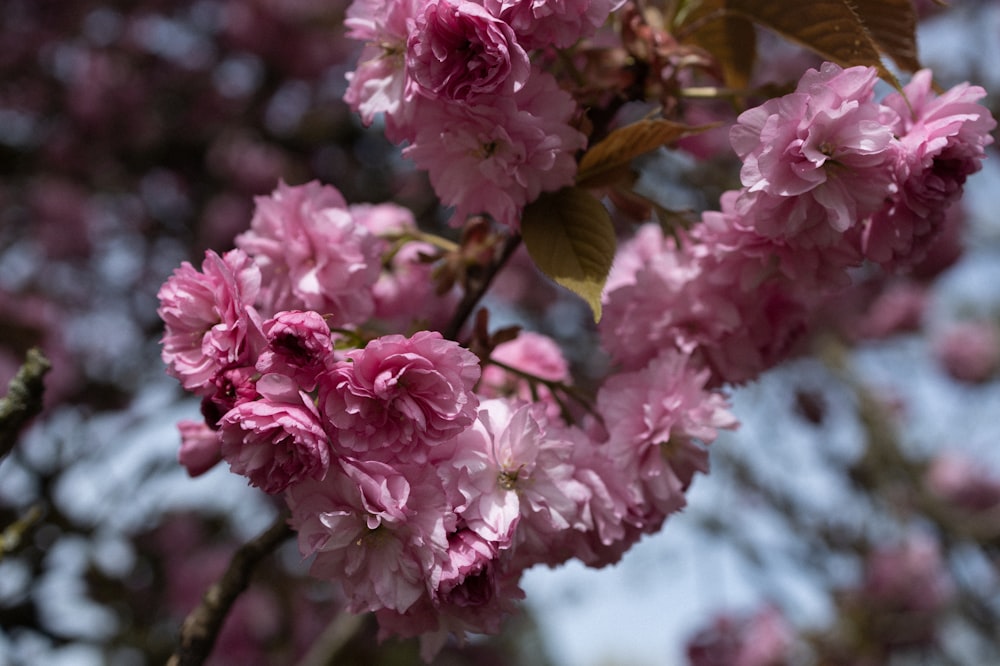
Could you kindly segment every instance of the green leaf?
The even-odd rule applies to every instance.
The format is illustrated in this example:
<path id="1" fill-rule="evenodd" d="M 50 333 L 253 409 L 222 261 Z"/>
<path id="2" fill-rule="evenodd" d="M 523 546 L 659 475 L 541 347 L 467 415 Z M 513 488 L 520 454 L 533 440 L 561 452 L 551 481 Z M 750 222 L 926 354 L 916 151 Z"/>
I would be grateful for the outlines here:
<path id="1" fill-rule="evenodd" d="M 846 67 L 859 65 L 877 67 L 881 76 L 898 87 L 898 81 L 882 64 L 878 46 L 853 4 L 845 0 L 725 0 L 729 11 L 747 18 L 773 31 L 814 51 L 826 59 Z"/>
<path id="2" fill-rule="evenodd" d="M 615 180 L 623 167 L 627 167 L 634 158 L 689 135 L 708 129 L 716 125 L 693 126 L 661 119 L 644 119 L 617 129 L 592 147 L 582 156 L 579 164 L 576 183 L 580 187 L 597 187 L 607 184 L 609 180 Z"/>
<path id="3" fill-rule="evenodd" d="M 521 222 L 521 232 L 524 243 L 534 262 L 542 272 L 559 284 L 579 295 L 590 305 L 596 322 L 601 318 L 601 296 L 615 254 L 616 242 L 614 228 L 609 214 L 601 202 L 588 192 L 578 187 L 568 187 L 552 193 L 544 193 L 535 201 L 526 207 Z"/>

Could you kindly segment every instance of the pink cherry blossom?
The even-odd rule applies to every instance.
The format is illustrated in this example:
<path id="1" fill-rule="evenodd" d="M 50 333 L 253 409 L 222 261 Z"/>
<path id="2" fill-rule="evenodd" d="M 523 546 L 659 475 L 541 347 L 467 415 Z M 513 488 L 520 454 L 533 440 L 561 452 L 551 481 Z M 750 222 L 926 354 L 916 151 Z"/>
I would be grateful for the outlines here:
<path id="1" fill-rule="evenodd" d="M 863 250 L 868 258 L 890 267 L 910 266 L 921 259 L 943 227 L 945 211 L 960 195 L 967 176 L 980 170 L 986 147 L 994 141 L 990 133 L 997 125 L 987 109 L 977 102 L 987 94 L 982 88 L 963 83 L 938 96 L 931 91 L 932 76 L 930 70 L 920 70 L 901 93 L 894 93 L 884 100 L 886 121 L 899 137 L 901 148 L 894 166 L 900 187 L 890 202 L 871 219 L 861 240 Z"/>
<path id="2" fill-rule="evenodd" d="M 554 382 L 571 383 L 569 366 L 557 342 L 547 336 L 531 331 L 521 331 L 515 339 L 498 345 L 491 354 L 491 359 L 531 376 Z M 493 364 L 489 364 L 484 368 L 478 390 L 481 397 L 517 397 L 526 401 L 535 400 L 547 404 L 549 416 L 555 418 L 560 414 L 560 407 L 549 389 L 545 386 Z"/>
<path id="3" fill-rule="evenodd" d="M 641 501 L 648 502 L 655 515 L 665 516 L 683 507 L 685 503 L 683 494 L 697 471 L 708 473 L 707 446 L 716 438 L 718 430 L 736 427 L 737 421 L 728 410 L 727 401 L 722 394 L 705 388 L 711 373 L 692 366 L 688 357 L 673 350 L 666 350 L 644 369 L 613 375 L 607 379 L 598 394 L 597 408 L 608 431 L 608 454 L 612 460 L 630 470 L 640 485 Z"/>
<path id="4" fill-rule="evenodd" d="M 214 382 L 221 372 L 238 366 L 251 365 L 262 343 L 260 318 L 253 306 L 261 287 L 261 273 L 246 254 L 234 249 L 221 257 L 212 251 L 207 251 L 199 273 L 188 261 L 183 263 L 163 285 L 158 292 L 160 304 L 157 312 L 165 325 L 161 355 L 169 373 L 180 381 L 184 388 L 201 395 L 209 395 L 215 391 Z"/>
<path id="5" fill-rule="evenodd" d="M 451 101 L 470 102 L 482 95 L 508 96 L 525 86 L 531 69 L 528 55 L 518 43 L 513 30 L 503 21 L 490 14 L 483 6 L 469 0 L 430 0 L 423 5 L 407 43 L 407 71 L 424 95 Z"/>
<path id="6" fill-rule="evenodd" d="M 447 557 L 448 543 L 447 533 L 454 528 L 454 517 L 449 511 L 443 489 L 433 469 L 425 466 L 400 468 L 379 462 L 341 459 L 323 481 L 309 480 L 291 487 L 285 496 L 291 511 L 291 524 L 298 533 L 299 548 L 304 557 L 316 556 L 310 572 L 317 577 L 340 582 L 348 596 L 347 609 L 352 612 L 387 610 L 402 613 L 427 594 L 429 573 L 441 570 Z"/>
<path id="7" fill-rule="evenodd" d="M 774 606 L 765 606 L 754 613 L 744 617 L 721 615 L 715 618 L 708 627 L 700 630 L 690 639 L 686 646 L 689 666 L 776 666 L 792 663 L 793 649 L 793 632 L 784 616 Z"/>
<path id="8" fill-rule="evenodd" d="M 431 330 L 443 329 L 452 314 L 460 292 L 458 285 L 441 294 L 434 276 L 438 264 L 427 259 L 439 255 L 440 251 L 431 244 L 421 240 L 406 240 L 418 230 L 411 210 L 395 204 L 388 203 L 375 205 L 356 204 L 350 207 L 354 220 L 382 239 L 382 254 L 388 257 L 383 263 L 383 269 L 371 292 L 375 302 L 374 327 L 394 332 L 424 329 Z"/>
<path id="9" fill-rule="evenodd" d="M 269 196 L 255 198 L 256 208 L 249 231 L 236 237 L 236 245 L 253 257 L 260 268 L 265 287 L 261 291 L 262 310 L 269 314 L 285 310 L 311 309 L 327 317 L 331 326 L 342 326 L 361 323 L 370 316 L 374 308 L 371 289 L 379 274 L 380 262 L 376 240 L 363 226 L 357 224 L 339 192 L 333 188 L 314 181 L 300 186 L 289 186 L 283 183 Z"/>
<path id="10" fill-rule="evenodd" d="M 742 214 L 754 209 L 755 229 L 764 236 L 791 239 L 797 247 L 826 246 L 837 243 L 840 234 L 877 210 L 896 189 L 892 169 L 898 150 L 890 127 L 886 125 L 871 95 L 878 76 L 874 68 L 856 67 L 845 69 L 826 62 L 819 71 L 809 70 L 800 81 L 795 92 L 742 113 L 730 133 L 733 147 L 743 161 L 741 180 L 746 189 L 736 207 Z"/>
<path id="11" fill-rule="evenodd" d="M 465 569 L 471 565 L 460 586 L 446 595 L 425 595 L 404 613 L 387 610 L 376 611 L 379 627 L 379 640 L 390 636 L 419 637 L 421 658 L 427 663 L 431 663 L 450 637 L 454 637 L 459 645 L 464 645 L 468 633 L 489 634 L 499 633 L 504 619 L 518 610 L 517 602 L 525 596 L 518 584 L 521 572 L 507 570 L 502 559 L 486 559 L 482 542 L 468 532 L 460 530 L 452 534 L 449 544 L 449 568 L 458 567 Z"/>
<path id="12" fill-rule="evenodd" d="M 222 459 L 221 452 L 221 444 L 218 432 L 212 429 L 203 421 L 185 420 L 178 421 L 177 426 L 181 435 L 181 445 L 178 456 L 179 463 L 185 467 L 190 477 L 197 477 L 211 469 Z"/>
<path id="13" fill-rule="evenodd" d="M 385 609 L 375 612 L 380 626 L 379 636 L 420 637 L 421 655 L 425 661 L 430 662 L 449 636 L 454 636 L 460 644 L 464 643 L 467 633 L 499 633 L 503 619 L 517 610 L 516 601 L 524 596 L 518 585 L 519 572 L 510 572 L 507 564 L 509 551 L 498 551 L 495 545 L 465 527 L 459 527 L 448 534 L 448 550 L 440 565 L 429 575 L 429 589 L 420 599 L 404 612 Z"/>
<path id="14" fill-rule="evenodd" d="M 240 403 L 224 416 L 220 423 L 221 453 L 233 471 L 248 477 L 251 484 L 271 494 L 278 493 L 306 478 L 320 479 L 325 475 L 331 459 L 329 442 L 310 397 L 301 393 L 297 402 L 277 401 L 265 398 Z"/>
<path id="15" fill-rule="evenodd" d="M 555 547 L 564 530 L 587 528 L 581 509 L 588 498 L 587 488 L 573 477 L 572 453 L 575 442 L 547 429 L 543 408 L 537 404 L 513 402 L 503 399 L 483 400 L 477 422 L 456 437 L 456 449 L 451 465 L 458 474 L 454 483 L 464 499 L 455 509 L 469 529 L 502 547 L 509 547 L 516 537 L 517 555 L 522 566 L 543 562 L 557 563 L 569 558 L 568 554 Z"/>
<path id="16" fill-rule="evenodd" d="M 454 342 L 443 338 L 439 332 L 421 331 L 409 338 L 399 335 L 388 335 L 371 341 L 364 349 L 348 352 L 346 360 L 336 363 L 329 372 L 320 377 L 319 396 L 320 408 L 331 427 L 331 434 L 338 449 L 356 454 L 400 456 L 404 459 L 424 460 L 428 448 L 437 445 L 460 433 L 474 421 L 478 401 L 472 390 L 480 374 L 478 357 Z"/>
<path id="17" fill-rule="evenodd" d="M 935 335 L 932 346 L 932 352 L 947 373 L 956 380 L 971 383 L 986 382 L 1000 370 L 1000 331 L 994 322 L 970 320 L 953 324 Z"/>
<path id="18" fill-rule="evenodd" d="M 604 313 L 598 328 L 602 346 L 623 370 L 640 369 L 666 347 L 690 353 L 701 345 L 707 345 L 740 326 L 740 312 L 731 299 L 734 291 L 731 285 L 723 290 L 710 283 L 703 266 L 708 249 L 700 244 L 686 243 L 680 248 L 673 239 L 665 239 L 660 246 L 662 250 L 651 255 L 636 272 L 633 279 L 604 294 Z"/>
<path id="19" fill-rule="evenodd" d="M 954 584 L 945 566 L 939 544 L 929 535 L 913 533 L 898 543 L 879 548 L 869 554 L 866 564 L 863 586 L 858 592 L 867 603 L 889 607 L 897 611 L 933 612 L 942 608 L 953 596 Z"/>
<path id="20" fill-rule="evenodd" d="M 1000 475 L 986 468 L 981 461 L 969 455 L 953 451 L 944 451 L 935 456 L 927 469 L 924 482 L 929 490 L 949 504 L 973 513 L 993 510 L 1000 506 Z"/>
<path id="21" fill-rule="evenodd" d="M 572 555 L 588 566 L 603 567 L 617 562 L 642 535 L 651 531 L 661 523 L 650 524 L 648 512 L 638 506 L 643 500 L 637 492 L 638 483 L 634 469 L 618 460 L 612 459 L 606 433 L 598 434 L 577 430 L 575 436 L 568 432 L 563 436 L 578 443 L 573 449 L 572 461 L 574 478 L 586 488 L 587 499 L 582 512 L 586 523 L 584 529 L 576 529 L 566 534 L 561 542 Z"/>
<path id="22" fill-rule="evenodd" d="M 510 24 L 526 48 L 544 48 L 552 46 L 559 48 L 568 48 L 578 41 L 591 36 L 606 22 L 611 12 L 623 5 L 623 0 L 484 0 L 486 8 Z"/>
<path id="23" fill-rule="evenodd" d="M 428 172 L 432 185 L 443 205 L 454 207 L 453 222 L 461 225 L 469 215 L 487 214 L 502 225 L 518 229 L 522 208 L 544 192 L 557 190 L 572 183 L 576 169 L 575 153 L 585 145 L 585 137 L 568 124 L 576 108 L 570 95 L 560 89 L 551 74 L 539 70 L 532 73 L 527 84 L 515 94 L 483 99 L 474 104 L 446 104 L 423 99 L 415 104 L 412 143 L 402 153 Z"/>
<path id="24" fill-rule="evenodd" d="M 825 247 L 800 247 L 793 238 L 767 237 L 758 232 L 753 208 L 743 213 L 738 212 L 737 208 L 741 190 L 723 192 L 720 198 L 720 211 L 703 211 L 700 223 L 690 231 L 691 241 L 702 243 L 705 247 L 707 258 L 702 261 L 707 279 L 724 288 L 734 288 L 744 292 L 751 292 L 766 281 L 781 280 L 794 282 L 799 290 L 811 289 L 824 292 L 851 284 L 849 270 L 861 265 L 863 258 L 860 251 L 846 237 Z"/>
<path id="25" fill-rule="evenodd" d="M 406 47 L 410 30 L 409 25 L 416 17 L 424 0 L 354 0 L 348 8 L 344 24 L 348 29 L 348 37 L 364 43 L 356 68 L 347 75 L 349 85 L 344 97 L 345 102 L 360 115 L 365 125 L 371 125 L 378 114 L 385 113 L 387 137 L 396 142 L 402 140 L 402 136 L 394 136 L 393 127 L 404 118 L 408 111 L 404 102 L 408 78 L 406 74 Z"/>
<path id="26" fill-rule="evenodd" d="M 263 332 L 268 344 L 258 357 L 255 367 L 259 373 L 281 373 L 293 378 L 304 391 L 312 391 L 316 385 L 316 377 L 334 360 L 333 341 L 329 327 L 322 316 L 312 311 L 283 311 L 263 323 Z"/>
<path id="27" fill-rule="evenodd" d="M 438 255 L 438 250 L 430 244 L 422 241 L 414 240 L 405 242 L 392 254 L 373 289 L 375 308 L 373 325 L 387 331 L 410 331 L 418 329 L 443 330 L 454 313 L 454 309 L 461 295 L 461 289 L 457 284 L 443 293 L 439 293 L 439 284 L 435 277 L 438 265 L 426 259 Z"/>
<path id="28" fill-rule="evenodd" d="M 220 372 L 213 381 L 214 390 L 203 398 L 201 406 L 201 411 L 207 425 L 214 428 L 218 428 L 218 423 L 227 412 L 241 402 L 256 399 L 257 395 L 256 380 L 258 372 L 251 366 L 240 366 Z"/>
<path id="29" fill-rule="evenodd" d="M 909 281 L 899 281 L 887 285 L 868 306 L 863 316 L 851 332 L 862 339 L 882 339 L 899 334 L 916 332 L 920 330 L 930 297 L 926 285 Z"/>
<path id="30" fill-rule="evenodd" d="M 737 310 L 740 325 L 722 332 L 718 337 L 701 345 L 697 350 L 698 361 L 712 369 L 711 385 L 715 386 L 724 383 L 735 385 L 752 381 L 765 371 L 794 356 L 805 351 L 803 344 L 808 341 L 816 311 L 823 300 L 824 293 L 803 288 L 787 280 L 777 280 L 765 283 L 756 289 L 731 293 L 733 304 Z"/>

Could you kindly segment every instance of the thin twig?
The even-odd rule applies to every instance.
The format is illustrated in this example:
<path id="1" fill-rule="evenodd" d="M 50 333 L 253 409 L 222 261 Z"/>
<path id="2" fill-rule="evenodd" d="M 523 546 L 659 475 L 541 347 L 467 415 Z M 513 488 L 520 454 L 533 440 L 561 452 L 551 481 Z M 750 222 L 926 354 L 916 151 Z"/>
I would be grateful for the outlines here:
<path id="1" fill-rule="evenodd" d="M 200 666 L 210 654 L 227 615 L 236 598 L 247 588 L 253 571 L 258 563 L 272 552 L 293 533 L 287 522 L 287 516 L 281 514 L 269 528 L 258 537 L 239 548 L 234 554 L 228 568 L 220 580 L 213 584 L 205 594 L 200 604 L 187 616 L 181 627 L 178 648 L 167 662 L 167 666 Z"/>
<path id="2" fill-rule="evenodd" d="M 42 411 L 44 386 L 43 377 L 51 367 L 51 363 L 38 348 L 28 349 L 25 362 L 10 382 L 7 395 L 0 402 L 0 460 L 10 453 L 16 443 L 21 429 L 35 416 Z"/>
<path id="3" fill-rule="evenodd" d="M 306 655 L 299 661 L 297 666 L 324 666 L 335 663 L 335 657 L 358 631 L 363 627 L 366 616 L 362 614 L 355 614 L 343 611 L 338 614 L 317 639 L 313 643 Z"/>
<path id="4" fill-rule="evenodd" d="M 506 240 L 499 258 L 488 267 L 481 276 L 477 276 L 473 284 L 468 284 L 462 299 L 456 308 L 455 314 L 444 333 L 444 337 L 453 340 L 457 338 L 466 321 L 487 291 L 494 277 L 510 258 L 521 242 L 520 234 L 515 234 Z"/>

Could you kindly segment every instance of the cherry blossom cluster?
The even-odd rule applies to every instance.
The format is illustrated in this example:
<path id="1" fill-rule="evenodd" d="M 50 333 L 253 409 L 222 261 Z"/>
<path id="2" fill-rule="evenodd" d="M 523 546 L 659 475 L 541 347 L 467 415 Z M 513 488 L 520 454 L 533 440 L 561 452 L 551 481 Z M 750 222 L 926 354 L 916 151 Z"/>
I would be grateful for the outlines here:
<path id="1" fill-rule="evenodd" d="M 572 123 L 578 111 L 573 97 L 560 88 L 554 75 L 544 65 L 552 48 L 566 48 L 598 31 L 621 0 L 581 0 L 516 2 L 509 0 L 355 0 L 347 11 L 348 36 L 365 43 L 344 100 L 370 125 L 381 113 L 387 137 L 397 143 L 407 142 L 402 154 L 428 172 L 432 186 L 443 204 L 454 208 L 454 219 L 459 226 L 470 214 L 487 214 L 499 223 L 518 229 L 521 209 L 542 194 L 571 184 L 576 172 L 576 153 L 586 145 L 586 138 Z"/>
<path id="2" fill-rule="evenodd" d="M 709 372 L 692 365 L 686 355 L 670 348 L 639 370 L 609 376 L 587 409 L 572 417 L 557 392 L 572 383 L 566 359 L 553 339 L 526 331 L 480 356 L 427 325 L 443 297 L 434 296 L 429 257 L 435 251 L 417 231 L 411 213 L 392 204 L 349 206 L 334 188 L 314 183 L 298 186 L 280 185 L 272 195 L 258 198 L 250 229 L 236 238 L 235 248 L 221 255 L 208 251 L 199 269 L 185 262 L 161 287 L 159 312 L 165 324 L 162 355 L 169 373 L 202 399 L 203 422 L 182 421 L 180 461 L 194 476 L 223 461 L 257 488 L 285 498 L 303 555 L 313 557 L 312 574 L 342 584 L 350 612 L 375 611 L 384 635 L 422 636 L 425 656 L 432 655 L 449 634 L 494 631 L 522 594 L 517 585 L 522 571 L 537 564 L 555 565 L 574 557 L 596 567 L 616 561 L 642 534 L 657 531 L 667 516 L 685 506 L 685 493 L 695 473 L 708 471 L 707 449 L 719 429 L 736 427 L 723 393 L 707 387 Z"/>
<path id="3" fill-rule="evenodd" d="M 828 62 L 819 70 L 808 70 L 794 92 L 742 113 L 730 133 L 731 144 L 742 161 L 741 188 L 722 195 L 720 211 L 703 212 L 701 223 L 679 238 L 665 237 L 657 225 L 645 226 L 622 248 L 605 291 L 605 315 L 600 328 L 603 345 L 624 369 L 641 369 L 664 348 L 678 349 L 712 372 L 710 385 L 747 382 L 790 355 L 807 332 L 818 308 L 833 291 L 851 283 L 849 271 L 868 261 L 890 270 L 904 269 L 920 260 L 945 226 L 945 211 L 960 197 L 966 177 L 980 169 L 995 121 L 979 102 L 985 90 L 963 83 L 939 95 L 933 94 L 930 70 L 919 71 L 904 89 L 876 102 L 873 94 L 878 74 L 872 67 L 843 68 Z"/>
<path id="4" fill-rule="evenodd" d="M 442 336 L 457 293 L 439 289 L 434 267 L 443 250 L 418 230 L 411 212 L 393 204 L 351 205 L 330 185 L 280 185 L 270 196 L 258 197 L 250 226 L 223 255 L 208 251 L 199 269 L 185 262 L 161 287 L 159 313 L 165 324 L 162 359 L 184 388 L 202 398 L 203 422 L 183 421 L 180 462 L 195 476 L 223 461 L 255 487 L 285 498 L 303 555 L 312 558 L 312 574 L 341 583 L 351 612 L 375 612 L 384 635 L 421 636 L 426 657 L 434 654 L 448 635 L 495 631 L 521 594 L 519 578 L 528 567 L 576 558 L 593 567 L 616 562 L 632 544 L 685 505 L 685 493 L 696 472 L 708 472 L 707 447 L 722 429 L 736 427 L 721 387 L 752 379 L 788 356 L 809 326 L 821 299 L 850 281 L 847 271 L 867 260 L 892 268 L 914 262 L 934 237 L 967 176 L 978 169 L 995 122 L 977 102 L 984 91 L 964 84 L 936 97 L 930 90 L 930 72 L 918 73 L 904 91 L 875 102 L 875 69 L 828 66 L 806 73 L 795 92 L 743 113 L 730 134 L 741 160 L 743 188 L 723 195 L 721 211 L 706 212 L 699 225 L 675 238 L 648 224 L 622 245 L 605 290 L 605 315 L 598 332 L 613 364 L 590 400 L 566 409 L 573 377 L 558 344 L 532 331 L 484 347 Z M 553 181 L 531 176 L 524 150 L 510 181 L 499 176 L 499 156 L 512 147 L 462 123 L 516 108 L 489 130 L 511 133 L 556 109 L 562 131 L 570 132 L 554 81 L 524 57 L 541 39 L 570 39 L 523 4 L 356 2 L 351 11 L 354 32 L 369 30 L 374 50 L 353 75 L 348 95 L 367 119 L 383 112 L 389 136 L 410 142 L 409 154 L 442 156 L 430 176 L 458 217 L 486 211 L 499 225 L 513 228 L 522 207 Z M 572 177 L 572 153 L 582 142 L 527 142 L 558 147 L 544 162 L 558 187 Z M 441 54 L 459 43 L 472 50 L 468 70 L 449 71 Z M 449 145 L 477 163 L 454 166 Z M 442 182 L 460 185 L 453 198 L 441 192 Z"/>

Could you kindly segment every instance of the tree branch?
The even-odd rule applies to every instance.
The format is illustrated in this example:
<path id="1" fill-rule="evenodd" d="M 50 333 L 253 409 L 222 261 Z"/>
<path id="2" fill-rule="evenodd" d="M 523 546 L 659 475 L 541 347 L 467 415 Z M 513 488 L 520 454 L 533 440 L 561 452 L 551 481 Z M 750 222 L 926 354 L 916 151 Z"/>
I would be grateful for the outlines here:
<path id="1" fill-rule="evenodd" d="M 495 276 L 511 257 L 520 244 L 521 238 L 519 234 L 515 234 L 507 238 L 498 259 L 491 264 L 482 274 L 477 276 L 466 285 L 466 290 L 449 325 L 444 332 L 444 338 L 456 340 L 467 319 L 486 292 Z"/>
<path id="2" fill-rule="evenodd" d="M 220 580 L 213 584 L 205 594 L 199 606 L 188 615 L 181 627 L 178 648 L 167 662 L 167 666 L 200 666 L 210 654 L 227 615 L 236 598 L 247 588 L 254 569 L 258 563 L 272 552 L 293 533 L 282 513 L 269 528 L 258 537 L 239 548 L 234 554 L 228 568 Z"/>
<path id="3" fill-rule="evenodd" d="M 44 386 L 43 377 L 51 367 L 51 363 L 38 348 L 28 349 L 25 362 L 9 384 L 7 395 L 0 402 L 0 460 L 10 453 L 15 445 L 21 429 L 42 410 Z"/>

